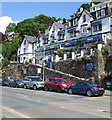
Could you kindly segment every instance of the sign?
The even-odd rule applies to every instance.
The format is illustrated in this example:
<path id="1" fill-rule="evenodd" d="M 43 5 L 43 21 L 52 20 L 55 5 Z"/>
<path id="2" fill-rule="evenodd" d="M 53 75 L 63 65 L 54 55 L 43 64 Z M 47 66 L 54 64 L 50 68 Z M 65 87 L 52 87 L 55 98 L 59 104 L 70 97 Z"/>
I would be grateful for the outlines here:
<path id="1" fill-rule="evenodd" d="M 84 67 L 84 70 L 87 71 L 95 71 L 95 67 L 93 62 L 89 62 L 91 63 L 86 63 Z"/>

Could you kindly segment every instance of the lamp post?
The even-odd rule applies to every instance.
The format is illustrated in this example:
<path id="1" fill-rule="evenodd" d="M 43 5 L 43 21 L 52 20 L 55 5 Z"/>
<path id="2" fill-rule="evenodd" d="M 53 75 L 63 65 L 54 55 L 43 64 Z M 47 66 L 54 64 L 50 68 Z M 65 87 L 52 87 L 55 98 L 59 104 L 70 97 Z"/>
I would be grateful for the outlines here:
<path id="1" fill-rule="evenodd" d="M 43 60 L 43 81 L 44 79 L 44 59 Z M 45 47 L 44 45 L 43 57 L 44 58 L 45 58 Z"/>

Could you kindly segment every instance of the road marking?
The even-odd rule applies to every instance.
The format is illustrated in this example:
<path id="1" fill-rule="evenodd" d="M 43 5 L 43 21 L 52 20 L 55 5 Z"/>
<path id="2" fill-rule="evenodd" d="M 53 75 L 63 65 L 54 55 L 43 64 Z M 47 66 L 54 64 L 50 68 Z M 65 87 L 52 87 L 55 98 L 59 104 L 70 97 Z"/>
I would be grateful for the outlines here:
<path id="1" fill-rule="evenodd" d="M 30 98 L 28 97 L 30 96 L 26 96 L 21 94 L 17 94 L 18 97 L 29 101 L 38 102 L 39 103 L 41 101 L 37 100 L 34 100 Z"/>
<path id="2" fill-rule="evenodd" d="M 19 96 L 23 98 L 23 97 L 26 98 L 30 97 L 22 94 L 18 94 L 17 92 L 17 96 Z"/>
<path id="3" fill-rule="evenodd" d="M 21 113 L 16 111 L 12 109 L 7 107 L 3 107 L 3 109 L 13 114 L 22 118 L 31 118 L 31 117 Z"/>
<path id="4" fill-rule="evenodd" d="M 79 111 L 75 109 L 70 108 L 62 106 L 62 107 L 59 108 L 66 109 L 79 112 L 86 113 L 87 115 L 87 113 L 92 115 L 105 117 L 106 118 L 111 118 L 109 116 L 101 115 L 93 113 L 92 113 L 85 111 L 86 112 L 82 111 Z"/>

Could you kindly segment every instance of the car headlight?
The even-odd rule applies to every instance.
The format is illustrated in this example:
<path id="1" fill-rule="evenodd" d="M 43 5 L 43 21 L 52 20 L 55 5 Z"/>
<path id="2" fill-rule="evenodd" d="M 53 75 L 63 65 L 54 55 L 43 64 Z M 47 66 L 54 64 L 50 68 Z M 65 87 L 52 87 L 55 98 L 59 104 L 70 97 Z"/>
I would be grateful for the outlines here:
<path id="1" fill-rule="evenodd" d="M 66 84 L 62 84 L 62 86 L 66 87 L 67 85 Z"/>

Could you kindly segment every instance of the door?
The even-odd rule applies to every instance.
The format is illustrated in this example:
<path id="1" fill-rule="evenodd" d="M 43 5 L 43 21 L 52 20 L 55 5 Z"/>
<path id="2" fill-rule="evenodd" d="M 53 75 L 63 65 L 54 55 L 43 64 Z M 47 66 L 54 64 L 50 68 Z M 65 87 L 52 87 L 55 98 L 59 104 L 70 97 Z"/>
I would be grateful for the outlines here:
<path id="1" fill-rule="evenodd" d="M 47 84 L 48 88 L 52 89 L 52 79 L 51 78 L 49 79 L 48 80 Z"/>
<path id="2" fill-rule="evenodd" d="M 51 86 L 53 90 L 56 90 L 57 86 L 56 84 L 58 83 L 54 81 L 56 81 L 56 79 L 52 79 L 52 83 Z"/>
<path id="3" fill-rule="evenodd" d="M 80 83 L 76 85 L 75 90 L 76 93 L 83 94 L 85 93 L 87 88 L 87 84 L 85 83 Z"/>

